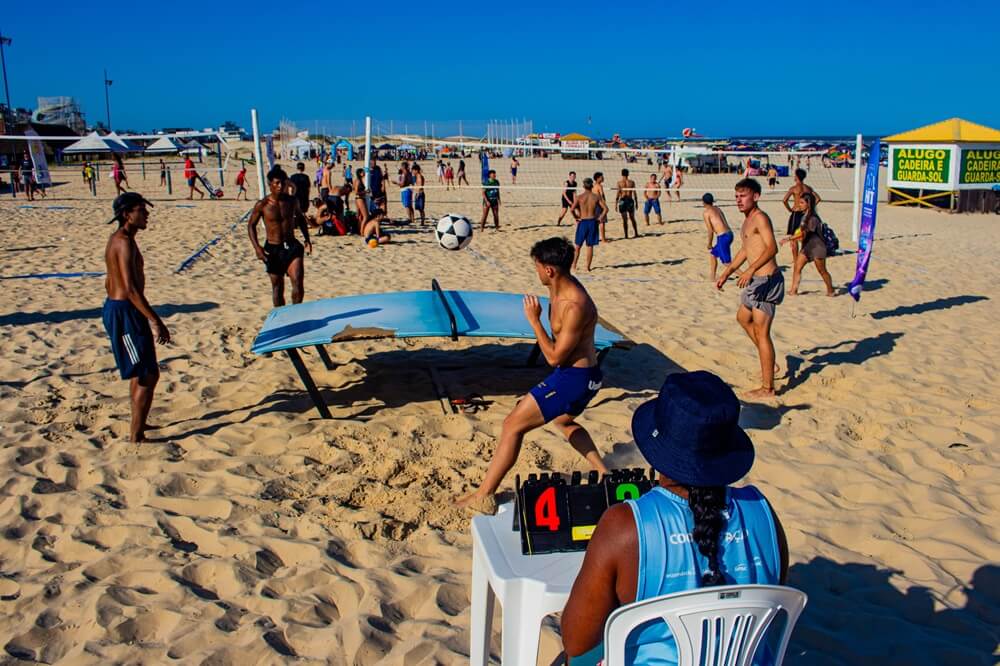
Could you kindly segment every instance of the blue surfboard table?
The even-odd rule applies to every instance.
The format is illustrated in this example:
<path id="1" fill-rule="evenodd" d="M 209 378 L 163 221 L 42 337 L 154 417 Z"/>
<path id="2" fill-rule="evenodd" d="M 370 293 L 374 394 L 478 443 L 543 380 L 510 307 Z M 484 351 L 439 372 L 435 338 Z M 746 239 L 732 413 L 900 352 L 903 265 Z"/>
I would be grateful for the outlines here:
<path id="1" fill-rule="evenodd" d="M 283 351 L 288 355 L 322 418 L 332 418 L 297 349 L 315 347 L 328 370 L 334 365 L 322 345 L 363 339 L 426 337 L 481 337 L 535 340 L 535 335 L 523 313 L 522 295 L 514 293 L 442 290 L 436 280 L 432 280 L 432 290 L 346 296 L 275 308 L 268 315 L 252 346 L 254 354 L 267 354 Z M 595 345 L 601 361 L 611 348 L 631 348 L 634 343 L 601 319 L 595 331 Z M 542 323 L 548 330 L 548 299 L 541 297 Z M 540 351 L 536 344 L 528 361 L 529 365 L 535 364 Z"/>

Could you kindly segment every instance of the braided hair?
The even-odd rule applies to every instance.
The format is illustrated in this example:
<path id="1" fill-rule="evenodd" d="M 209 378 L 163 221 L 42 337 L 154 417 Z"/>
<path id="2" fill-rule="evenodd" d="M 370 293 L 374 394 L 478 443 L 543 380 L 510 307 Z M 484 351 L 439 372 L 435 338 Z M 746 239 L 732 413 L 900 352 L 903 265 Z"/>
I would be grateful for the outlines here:
<path id="1" fill-rule="evenodd" d="M 723 515 L 727 505 L 725 486 L 690 486 L 688 490 L 688 504 L 694 516 L 693 540 L 697 545 L 700 553 L 708 559 L 709 567 L 703 574 L 701 584 L 706 587 L 723 584 L 725 580 L 720 570 L 719 558 L 720 536 L 726 521 Z"/>

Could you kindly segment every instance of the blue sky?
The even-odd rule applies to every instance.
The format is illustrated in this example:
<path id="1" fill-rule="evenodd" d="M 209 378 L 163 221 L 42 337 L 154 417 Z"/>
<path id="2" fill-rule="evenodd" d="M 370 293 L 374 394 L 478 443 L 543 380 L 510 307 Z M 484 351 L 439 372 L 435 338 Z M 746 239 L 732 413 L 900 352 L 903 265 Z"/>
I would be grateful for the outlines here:
<path id="1" fill-rule="evenodd" d="M 79 99 L 90 123 L 104 119 L 103 68 L 110 73 L 112 126 L 142 130 L 167 126 L 207 127 L 231 119 L 249 128 L 249 107 L 257 106 L 264 129 L 271 129 L 282 116 L 296 120 L 347 121 L 369 114 L 382 120 L 435 121 L 532 118 L 536 130 L 581 131 L 595 135 L 676 135 L 686 126 L 712 136 L 760 134 L 838 134 L 894 132 L 954 116 L 1000 127 L 1000 3 L 975 0 L 952 2 L 848 0 L 794 4 L 737 2 L 475 2 L 231 3 L 70 3 L 61 1 L 40 5 L 11 1 L 0 19 L 0 31 L 15 40 L 5 51 L 13 105 L 34 107 L 37 96 L 69 95 Z"/>

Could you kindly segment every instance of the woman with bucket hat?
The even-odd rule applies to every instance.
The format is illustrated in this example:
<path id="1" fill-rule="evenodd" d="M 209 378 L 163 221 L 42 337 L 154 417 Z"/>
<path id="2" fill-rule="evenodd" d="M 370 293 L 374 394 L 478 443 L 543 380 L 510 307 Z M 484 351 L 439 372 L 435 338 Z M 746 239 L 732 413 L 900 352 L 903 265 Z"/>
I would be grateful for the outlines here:
<path id="1" fill-rule="evenodd" d="M 787 543 L 780 523 L 764 496 L 754 486 L 730 487 L 750 471 L 754 458 L 754 445 L 738 423 L 740 404 L 732 390 L 715 375 L 703 371 L 668 375 L 657 398 L 641 405 L 632 416 L 633 436 L 641 454 L 658 473 L 658 484 L 642 497 L 613 506 L 601 517 L 561 619 L 563 646 L 573 665 L 601 656 L 604 625 L 611 612 L 619 606 L 666 594 L 715 585 L 784 583 L 788 565 Z M 631 634 L 626 649 L 627 664 L 677 664 L 677 646 L 666 624 L 659 621 Z"/>

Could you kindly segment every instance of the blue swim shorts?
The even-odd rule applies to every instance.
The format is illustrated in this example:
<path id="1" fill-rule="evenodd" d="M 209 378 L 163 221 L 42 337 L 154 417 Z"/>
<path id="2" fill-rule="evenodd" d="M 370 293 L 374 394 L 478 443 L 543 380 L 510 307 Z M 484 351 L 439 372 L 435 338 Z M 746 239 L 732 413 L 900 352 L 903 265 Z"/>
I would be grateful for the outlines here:
<path id="1" fill-rule="evenodd" d="M 412 206 L 413 193 L 412 189 L 405 189 L 401 191 L 401 202 L 404 208 L 408 208 Z"/>
<path id="2" fill-rule="evenodd" d="M 565 368 L 557 367 L 547 378 L 531 389 L 530 393 L 538 405 L 546 423 L 564 414 L 575 416 L 580 415 L 602 386 L 603 375 L 598 365 L 587 368 L 569 367 Z"/>
<path id="3" fill-rule="evenodd" d="M 734 234 L 730 231 L 717 236 L 716 242 L 715 246 L 710 250 L 711 254 L 719 259 L 722 263 L 727 264 L 731 263 L 731 246 L 734 239 Z"/>
<path id="4" fill-rule="evenodd" d="M 158 373 L 158 367 L 152 331 L 148 321 L 130 301 L 106 299 L 103 306 L 102 315 L 104 326 L 111 342 L 112 351 L 122 379 L 128 379 Z"/>
<path id="5" fill-rule="evenodd" d="M 660 201 L 657 199 L 646 199 L 644 205 L 644 215 L 648 216 L 651 210 L 654 210 L 658 215 L 661 214 Z"/>
<path id="6" fill-rule="evenodd" d="M 425 207 L 425 193 L 421 192 L 416 195 L 414 203 L 414 208 L 417 210 L 423 211 Z"/>
<path id="7" fill-rule="evenodd" d="M 581 246 L 585 244 L 592 247 L 599 244 L 599 226 L 597 220 L 593 219 L 582 219 L 577 224 L 575 239 L 575 246 Z"/>

